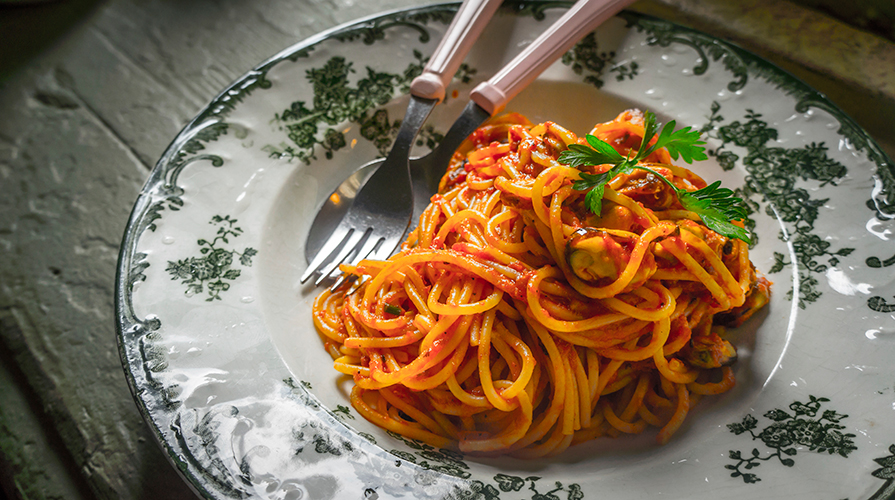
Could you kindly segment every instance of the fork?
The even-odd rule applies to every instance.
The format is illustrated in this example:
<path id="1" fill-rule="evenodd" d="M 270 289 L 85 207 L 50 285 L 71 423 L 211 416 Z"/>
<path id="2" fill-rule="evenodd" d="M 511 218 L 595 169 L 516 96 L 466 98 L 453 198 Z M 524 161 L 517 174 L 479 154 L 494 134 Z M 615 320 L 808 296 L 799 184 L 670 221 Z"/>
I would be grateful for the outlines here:
<path id="1" fill-rule="evenodd" d="M 409 161 L 410 151 L 416 136 L 435 105 L 443 100 L 447 86 L 471 47 L 503 0 L 465 0 L 454 17 L 444 36 L 420 75 L 411 82 L 410 102 L 391 150 L 384 161 L 378 160 L 370 163 L 382 163 L 355 197 L 352 205 L 339 224 L 311 261 L 299 280 L 303 283 L 316 273 L 320 274 L 314 285 L 319 285 L 341 264 L 347 261 L 355 263 L 367 257 L 386 258 L 399 243 L 409 226 L 413 212 L 413 200 Z"/>
<path id="2" fill-rule="evenodd" d="M 488 118 L 502 111 L 506 104 L 579 40 L 634 0 L 580 0 L 524 50 L 489 80 L 478 85 L 471 93 L 469 103 L 435 150 L 425 157 L 412 160 L 415 172 L 421 169 L 443 172 L 456 147 Z M 396 220 L 393 209 L 382 208 L 382 213 L 368 211 L 373 199 L 382 206 L 390 204 L 392 196 L 410 199 L 411 213 L 413 196 L 410 188 L 400 194 L 395 191 L 396 180 L 378 176 L 392 156 L 393 150 L 383 165 L 358 192 L 353 204 L 337 230 L 346 225 L 345 220 L 355 222 L 361 218 L 354 213 L 360 200 L 366 229 L 363 234 L 357 235 L 353 247 L 344 246 L 335 264 L 328 266 L 315 283 L 320 284 L 346 257 L 353 257 L 352 265 L 365 258 L 384 259 L 388 257 L 406 233 L 410 221 Z M 301 278 L 303 283 L 316 271 L 315 263 L 334 238 L 329 238 Z M 402 140 L 401 133 L 406 131 L 403 122 L 395 144 Z M 412 114 L 413 100 L 407 114 L 418 120 L 417 116 Z M 337 288 L 343 281 L 344 276 L 332 287 Z M 420 187 L 426 186 L 425 182 L 414 182 Z M 402 186 L 411 184 L 409 179 Z M 411 123 L 408 128 L 418 125 Z M 354 231 L 357 226 L 349 226 Z"/>

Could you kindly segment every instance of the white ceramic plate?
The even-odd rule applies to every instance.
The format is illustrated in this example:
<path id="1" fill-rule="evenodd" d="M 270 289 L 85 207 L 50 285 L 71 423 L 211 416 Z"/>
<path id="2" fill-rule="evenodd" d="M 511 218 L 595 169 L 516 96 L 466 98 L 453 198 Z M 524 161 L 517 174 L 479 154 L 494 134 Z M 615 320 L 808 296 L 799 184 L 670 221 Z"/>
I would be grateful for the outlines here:
<path id="1" fill-rule="evenodd" d="M 627 14 L 612 20 L 579 45 L 509 106 L 536 121 L 553 120 L 581 134 L 632 105 L 657 112 L 661 120 L 705 129 L 711 158 L 694 169 L 707 180 L 719 179 L 748 198 L 758 240 L 751 258 L 774 283 L 771 306 L 736 332 L 740 354 L 735 390 L 700 402 L 668 445 L 655 446 L 653 434 L 595 441 L 548 460 L 475 459 L 392 436 L 367 422 L 349 406 L 348 383 L 335 372 L 310 319 L 310 304 L 317 290 L 296 283 L 305 266 L 304 239 L 316 210 L 332 189 L 356 167 L 387 151 L 406 103 L 406 86 L 436 44 L 457 6 L 447 5 L 390 13 L 343 26 L 283 51 L 229 87 L 175 138 L 151 175 L 134 208 L 120 258 L 117 300 L 121 356 L 136 402 L 178 469 L 195 489 L 207 498 L 358 498 L 569 499 L 716 498 L 895 499 L 895 243 L 895 174 L 883 152 L 866 134 L 821 95 L 766 62 L 724 42 L 663 21 Z M 466 102 L 466 94 L 563 12 L 563 5 L 527 2 L 504 6 L 461 70 L 446 105 L 439 106 L 421 137 L 420 153 L 445 130 Z"/>

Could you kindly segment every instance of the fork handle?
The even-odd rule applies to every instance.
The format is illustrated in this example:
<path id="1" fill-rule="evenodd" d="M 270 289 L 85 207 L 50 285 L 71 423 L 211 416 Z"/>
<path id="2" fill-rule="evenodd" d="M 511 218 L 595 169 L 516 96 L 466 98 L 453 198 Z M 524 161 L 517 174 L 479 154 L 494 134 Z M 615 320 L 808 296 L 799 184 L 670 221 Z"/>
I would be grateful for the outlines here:
<path id="1" fill-rule="evenodd" d="M 471 99 L 491 115 L 500 112 L 511 99 L 541 74 L 549 66 L 583 37 L 594 30 L 602 23 L 630 4 L 634 0 L 579 0 L 574 6 L 506 66 L 489 80 L 478 85 L 471 93 Z"/>
<path id="2" fill-rule="evenodd" d="M 428 99 L 434 99 L 440 102 L 445 96 L 446 88 L 459 68 L 461 63 L 503 0 L 465 0 L 459 9 L 438 46 L 426 65 L 422 74 L 412 81 L 410 90 L 412 95 Z"/>

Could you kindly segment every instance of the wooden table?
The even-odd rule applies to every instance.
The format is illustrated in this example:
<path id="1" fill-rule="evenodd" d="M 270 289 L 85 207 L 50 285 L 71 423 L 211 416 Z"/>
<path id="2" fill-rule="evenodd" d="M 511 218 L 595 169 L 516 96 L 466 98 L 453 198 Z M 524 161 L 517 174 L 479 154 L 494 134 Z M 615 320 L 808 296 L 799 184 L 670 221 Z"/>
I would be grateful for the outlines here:
<path id="1" fill-rule="evenodd" d="M 222 2 L 211 0 L 75 0 L 29 3 L 19 0 L 16 6 L 0 6 L 0 309 L 0 491 L 13 498 L 194 498 L 171 466 L 138 413 L 123 375 L 116 344 L 113 292 L 119 245 L 131 207 L 152 166 L 176 133 L 221 89 L 259 62 L 288 45 L 340 23 L 380 11 L 430 3 L 426 0 L 249 0 Z M 895 158 L 895 43 L 857 30 L 844 23 L 779 0 L 643 0 L 632 7 L 732 40 L 774 61 L 826 93 L 880 141 Z"/>

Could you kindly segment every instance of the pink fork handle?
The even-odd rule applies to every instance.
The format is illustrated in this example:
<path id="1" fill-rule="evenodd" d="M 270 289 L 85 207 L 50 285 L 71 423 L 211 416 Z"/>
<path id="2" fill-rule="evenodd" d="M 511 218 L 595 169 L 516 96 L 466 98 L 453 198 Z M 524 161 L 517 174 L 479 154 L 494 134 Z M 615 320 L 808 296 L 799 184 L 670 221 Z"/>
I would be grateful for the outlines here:
<path id="1" fill-rule="evenodd" d="M 447 86 L 459 68 L 461 63 L 503 0 L 465 0 L 454 17 L 447 31 L 421 74 L 411 82 L 411 94 L 415 96 L 430 99 L 443 100 Z"/>
<path id="2" fill-rule="evenodd" d="M 500 112 L 511 99 L 535 79 L 558 58 L 572 47 L 576 42 L 595 29 L 602 23 L 630 4 L 634 0 L 579 0 L 573 7 L 506 66 L 489 80 L 478 85 L 471 93 L 471 99 L 491 115 Z"/>

